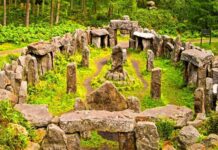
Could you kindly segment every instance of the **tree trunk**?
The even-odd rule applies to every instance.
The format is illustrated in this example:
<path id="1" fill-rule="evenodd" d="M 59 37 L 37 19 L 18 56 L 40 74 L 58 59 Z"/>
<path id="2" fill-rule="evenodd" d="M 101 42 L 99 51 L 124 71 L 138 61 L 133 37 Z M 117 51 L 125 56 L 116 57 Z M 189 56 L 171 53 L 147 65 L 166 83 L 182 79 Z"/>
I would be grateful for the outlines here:
<path id="1" fill-rule="evenodd" d="M 53 26 L 54 20 L 54 0 L 51 0 L 51 4 L 50 13 L 50 25 Z"/>
<path id="2" fill-rule="evenodd" d="M 44 13 L 45 5 L 45 0 L 42 0 L 42 12 L 41 10 L 43 16 Z"/>
<path id="3" fill-rule="evenodd" d="M 40 10 L 40 6 L 41 5 L 37 4 L 37 18 L 39 16 Z"/>
<path id="4" fill-rule="evenodd" d="M 60 0 L 57 0 L 57 6 L 56 19 L 55 24 L 58 24 L 59 23 L 59 19 L 60 15 L 59 17 L 60 13 Z"/>
<path id="5" fill-rule="evenodd" d="M 6 0 L 4 0 L 4 14 L 3 25 L 6 26 L 7 24 L 7 8 L 6 10 L 7 5 Z"/>
<path id="6" fill-rule="evenodd" d="M 26 16 L 25 23 L 26 27 L 29 27 L 29 24 L 30 20 L 29 22 L 30 14 L 30 0 L 27 0 L 26 3 Z"/>
<path id="7" fill-rule="evenodd" d="M 70 11 L 72 11 L 74 7 L 74 2 L 75 1 L 71 0 L 70 5 Z"/>

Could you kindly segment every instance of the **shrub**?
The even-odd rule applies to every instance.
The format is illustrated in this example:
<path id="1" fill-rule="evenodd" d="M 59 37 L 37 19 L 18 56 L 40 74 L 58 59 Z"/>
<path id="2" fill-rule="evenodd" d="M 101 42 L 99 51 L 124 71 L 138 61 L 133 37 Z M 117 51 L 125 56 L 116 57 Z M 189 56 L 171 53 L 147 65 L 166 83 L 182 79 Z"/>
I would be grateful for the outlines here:
<path id="1" fill-rule="evenodd" d="M 167 119 L 161 119 L 157 121 L 156 124 L 158 130 L 159 136 L 160 134 L 161 139 L 165 140 L 169 140 L 171 137 L 174 130 L 175 122 L 171 120 Z"/>
<path id="2" fill-rule="evenodd" d="M 218 113 L 214 113 L 210 114 L 209 118 L 206 123 L 206 125 L 208 133 L 209 134 L 213 133 L 218 134 Z"/>

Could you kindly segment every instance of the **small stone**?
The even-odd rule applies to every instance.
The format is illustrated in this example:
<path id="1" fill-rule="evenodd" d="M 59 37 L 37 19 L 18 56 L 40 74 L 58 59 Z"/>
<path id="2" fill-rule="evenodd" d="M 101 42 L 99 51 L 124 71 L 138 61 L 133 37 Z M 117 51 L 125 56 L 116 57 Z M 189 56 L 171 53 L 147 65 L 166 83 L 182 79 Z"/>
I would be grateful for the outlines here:
<path id="1" fill-rule="evenodd" d="M 140 111 L 140 102 L 138 98 L 133 96 L 131 96 L 127 98 L 127 101 L 128 109 L 135 110 L 133 111 L 139 113 Z"/>

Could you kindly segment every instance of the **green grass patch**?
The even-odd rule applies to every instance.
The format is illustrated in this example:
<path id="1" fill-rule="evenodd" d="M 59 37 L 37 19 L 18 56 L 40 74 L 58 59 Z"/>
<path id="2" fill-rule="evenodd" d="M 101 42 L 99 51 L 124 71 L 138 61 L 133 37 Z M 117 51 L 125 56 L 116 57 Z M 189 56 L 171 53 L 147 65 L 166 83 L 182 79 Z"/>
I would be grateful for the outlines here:
<path id="1" fill-rule="evenodd" d="M 212 42 L 211 44 L 207 43 L 203 43 L 202 45 L 198 44 L 194 44 L 201 47 L 207 50 L 211 50 L 215 55 L 218 55 L 218 42 Z"/>
<path id="2" fill-rule="evenodd" d="M 0 69 L 3 68 L 3 67 L 6 63 L 10 63 L 14 60 L 18 60 L 17 59 L 19 55 L 17 54 L 11 54 L 4 56 L 0 56 Z"/>
<path id="3" fill-rule="evenodd" d="M 99 148 L 106 145 L 109 146 L 110 149 L 113 150 L 119 149 L 118 142 L 112 141 L 107 140 L 103 138 L 95 131 L 94 130 L 91 134 L 91 139 L 87 140 L 81 140 L 80 145 L 81 143 L 81 147 L 88 148 Z"/>
<path id="4" fill-rule="evenodd" d="M 85 99 L 87 93 L 86 89 L 84 85 L 84 81 L 88 78 L 92 76 L 93 76 L 97 69 L 96 67 L 96 63 L 100 58 L 107 57 L 110 52 L 109 49 L 97 49 L 90 47 L 91 54 L 90 57 L 90 67 L 88 68 L 81 67 L 80 63 L 82 58 L 81 54 L 78 53 L 73 56 L 69 57 L 62 54 L 57 54 L 55 60 L 55 69 L 46 73 L 46 74 L 41 77 L 39 83 L 35 86 L 33 86 L 28 88 L 28 93 L 29 95 L 28 102 L 32 104 L 47 104 L 51 113 L 55 115 L 59 115 L 65 112 L 72 110 L 75 100 L 76 97 L 80 97 L 83 99 Z M 66 91 L 66 74 L 67 64 L 72 62 L 76 62 L 77 64 L 77 92 L 74 94 L 67 94 Z"/>
<path id="5" fill-rule="evenodd" d="M 0 44 L 0 51 L 13 50 L 25 47 L 25 46 L 29 44 L 25 43 L 17 44 L 11 43 L 2 43 L 4 44 Z"/>

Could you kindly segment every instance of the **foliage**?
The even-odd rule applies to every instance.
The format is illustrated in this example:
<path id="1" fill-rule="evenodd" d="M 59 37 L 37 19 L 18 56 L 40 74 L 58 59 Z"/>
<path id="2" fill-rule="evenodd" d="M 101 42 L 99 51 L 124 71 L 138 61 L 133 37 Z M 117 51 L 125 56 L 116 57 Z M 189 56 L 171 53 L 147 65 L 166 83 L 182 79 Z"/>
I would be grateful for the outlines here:
<path id="1" fill-rule="evenodd" d="M 14 109 L 9 102 L 5 100 L 6 101 L 0 101 L 0 141 L 0 145 L 5 149 L 11 150 L 16 149 L 21 149 L 27 146 L 27 141 L 29 140 L 33 140 L 35 136 L 35 133 L 32 127 L 23 117 L 20 113 L 15 110 Z M 11 123 L 18 124 L 20 125 L 24 127 L 25 127 L 28 132 L 28 136 L 21 133 L 17 133 L 17 131 L 8 124 Z"/>
<path id="2" fill-rule="evenodd" d="M 30 24 L 32 25 L 28 28 L 21 26 L 16 26 L 12 24 L 9 25 L 5 27 L 6 26 L 0 26 L 0 43 L 4 43 L 7 42 L 19 44 L 24 43 L 28 43 L 35 42 L 41 40 L 49 40 L 53 37 L 58 36 L 60 36 L 68 32 L 72 32 L 76 30 L 75 29 L 79 28 L 83 28 L 81 25 L 74 23 L 70 21 L 67 21 L 51 28 L 49 24 L 45 23 L 37 24 Z"/>
<path id="3" fill-rule="evenodd" d="M 175 122 L 171 120 L 167 119 L 163 119 L 165 118 L 158 120 L 156 123 L 156 124 L 160 138 L 163 140 L 169 140 L 171 137 L 174 130 L 175 124 Z"/>
<path id="4" fill-rule="evenodd" d="M 5 56 L 0 56 L 0 68 L 1 68 L 7 63 L 11 63 L 12 61 L 17 59 L 18 57 L 18 55 L 14 54 L 10 54 Z"/>
<path id="5" fill-rule="evenodd" d="M 96 148 L 98 148 L 102 146 L 107 145 L 113 150 L 113 149 L 117 149 L 118 147 L 118 143 L 116 142 L 107 140 L 103 138 L 95 131 L 94 130 L 91 134 L 91 139 L 87 140 L 81 140 L 81 147 Z"/>
<path id="6" fill-rule="evenodd" d="M 208 120 L 207 119 L 206 125 L 208 134 L 215 133 L 213 134 L 218 134 L 218 113 L 211 113 Z"/>

